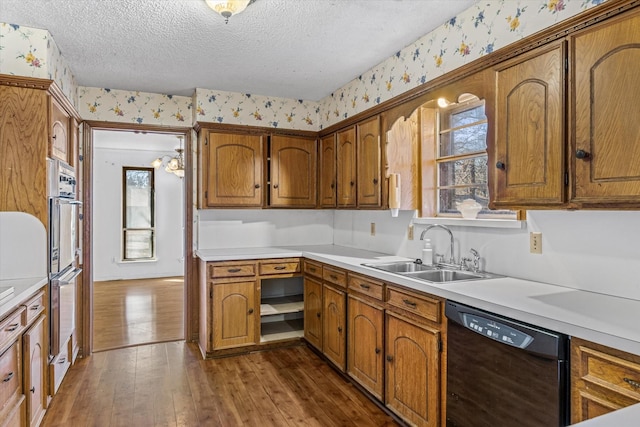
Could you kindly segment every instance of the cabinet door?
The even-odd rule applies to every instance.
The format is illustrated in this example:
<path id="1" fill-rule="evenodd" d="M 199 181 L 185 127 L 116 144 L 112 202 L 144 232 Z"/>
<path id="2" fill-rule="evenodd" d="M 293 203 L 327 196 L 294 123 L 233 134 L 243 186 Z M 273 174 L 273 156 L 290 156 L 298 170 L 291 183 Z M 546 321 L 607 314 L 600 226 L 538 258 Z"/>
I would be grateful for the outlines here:
<path id="1" fill-rule="evenodd" d="M 318 281 L 306 275 L 304 281 L 304 333 L 305 339 L 317 349 L 322 350 L 322 309 L 323 305 L 322 294 L 322 284 Z"/>
<path id="2" fill-rule="evenodd" d="M 585 31 L 573 37 L 573 86 L 575 106 L 572 110 L 574 115 L 575 140 L 570 159 L 575 166 L 575 179 L 571 197 L 573 201 L 585 203 L 596 202 L 601 204 L 623 202 L 640 203 L 640 117 L 638 113 L 638 102 L 640 92 L 640 12 L 636 11 Z"/>
<path id="3" fill-rule="evenodd" d="M 202 198 L 202 207 L 261 207 L 263 200 L 262 184 L 263 180 L 262 171 L 263 160 L 262 153 L 263 140 L 262 136 L 210 132 L 203 142 L 202 159 Z"/>
<path id="4" fill-rule="evenodd" d="M 51 101 L 51 136 L 49 156 L 61 160 L 67 163 L 71 163 L 69 157 L 70 152 L 69 147 L 69 129 L 70 121 L 69 116 L 63 108 L 53 99 Z"/>
<path id="5" fill-rule="evenodd" d="M 315 139 L 310 139 L 272 135 L 271 140 L 270 156 L 271 162 L 271 178 L 270 205 L 277 207 L 315 207 L 317 190 L 317 148 Z"/>
<path id="6" fill-rule="evenodd" d="M 426 327 L 419 326 L 400 319 L 387 313 L 386 320 L 386 396 L 385 400 L 387 407 L 394 411 L 413 424 L 423 426 L 439 426 L 440 399 L 439 374 L 439 352 L 437 346 L 439 339 L 439 332 Z"/>
<path id="7" fill-rule="evenodd" d="M 251 281 L 223 284 L 214 284 L 213 289 L 213 320 L 214 324 L 213 337 L 214 349 L 218 349 L 255 344 L 256 330 L 255 295 L 256 281 Z"/>
<path id="8" fill-rule="evenodd" d="M 337 207 L 355 207 L 357 202 L 356 197 L 356 133 L 355 128 L 350 128 L 337 133 Z"/>
<path id="9" fill-rule="evenodd" d="M 379 115 L 373 118 L 357 124 L 357 202 L 358 206 L 375 207 L 381 206 L 381 158 L 380 135 L 380 124 Z"/>
<path id="10" fill-rule="evenodd" d="M 376 397 L 381 400 L 384 388 L 383 377 L 384 364 L 383 359 L 383 310 L 375 307 L 349 295 L 348 304 L 348 368 L 346 372 Z"/>
<path id="11" fill-rule="evenodd" d="M 340 370 L 345 370 L 346 355 L 345 306 L 346 306 L 345 293 L 325 284 L 323 287 L 323 352 L 327 358 L 333 362 Z"/>
<path id="12" fill-rule="evenodd" d="M 46 227 L 48 223 L 48 198 L 46 182 L 46 158 L 50 136 L 50 119 L 48 113 L 50 99 L 45 91 L 4 85 L 0 85 L 0 175 L 0 211 L 16 211 L 28 213 L 37 217 Z"/>
<path id="13" fill-rule="evenodd" d="M 336 186 L 337 170 L 336 163 L 337 159 L 336 154 L 336 135 L 332 134 L 325 137 L 320 140 L 319 177 L 320 181 L 319 186 L 319 203 L 321 207 L 330 208 L 336 207 L 336 199 L 337 195 Z"/>
<path id="14" fill-rule="evenodd" d="M 45 413 L 47 402 L 47 396 L 45 387 L 46 357 L 48 353 L 48 349 L 44 347 L 45 341 L 45 316 L 41 315 L 35 322 L 27 332 L 23 335 L 24 375 L 26 401 L 27 419 L 30 426 L 35 426 L 39 425 Z"/>
<path id="15" fill-rule="evenodd" d="M 559 205 L 564 203 L 564 69 L 564 44 L 558 44 L 525 55 L 500 67 L 497 71 L 496 120 L 497 128 L 495 166 L 494 206 L 499 207 L 549 205 Z"/>

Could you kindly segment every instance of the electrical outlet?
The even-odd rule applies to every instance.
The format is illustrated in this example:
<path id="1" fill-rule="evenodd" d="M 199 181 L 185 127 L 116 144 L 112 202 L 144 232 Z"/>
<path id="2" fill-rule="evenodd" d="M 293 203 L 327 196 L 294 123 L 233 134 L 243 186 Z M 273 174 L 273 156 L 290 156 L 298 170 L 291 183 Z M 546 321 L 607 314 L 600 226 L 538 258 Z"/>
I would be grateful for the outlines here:
<path id="1" fill-rule="evenodd" d="M 376 229 L 375 225 L 376 224 L 372 222 L 370 225 L 370 232 L 371 236 L 375 236 Z"/>
<path id="2" fill-rule="evenodd" d="M 408 228 L 408 240 L 414 240 L 414 227 L 413 225 L 409 225 Z"/>
<path id="3" fill-rule="evenodd" d="M 530 235 L 530 253 L 538 254 L 542 254 L 542 233 L 540 232 L 531 232 Z"/>

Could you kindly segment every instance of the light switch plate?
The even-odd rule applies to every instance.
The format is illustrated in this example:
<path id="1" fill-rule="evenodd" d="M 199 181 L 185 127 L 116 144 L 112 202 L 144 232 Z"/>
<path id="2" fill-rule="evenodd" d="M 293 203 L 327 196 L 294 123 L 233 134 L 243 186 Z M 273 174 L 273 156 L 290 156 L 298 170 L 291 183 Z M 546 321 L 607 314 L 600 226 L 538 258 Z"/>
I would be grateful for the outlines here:
<path id="1" fill-rule="evenodd" d="M 375 236 L 376 229 L 375 225 L 376 224 L 372 222 L 370 225 L 370 232 L 371 236 Z"/>
<path id="2" fill-rule="evenodd" d="M 408 228 L 408 235 L 407 239 L 410 240 L 414 240 L 414 227 L 413 225 L 409 225 Z"/>
<path id="3" fill-rule="evenodd" d="M 530 253 L 537 254 L 542 254 L 542 233 L 540 232 L 530 232 Z"/>

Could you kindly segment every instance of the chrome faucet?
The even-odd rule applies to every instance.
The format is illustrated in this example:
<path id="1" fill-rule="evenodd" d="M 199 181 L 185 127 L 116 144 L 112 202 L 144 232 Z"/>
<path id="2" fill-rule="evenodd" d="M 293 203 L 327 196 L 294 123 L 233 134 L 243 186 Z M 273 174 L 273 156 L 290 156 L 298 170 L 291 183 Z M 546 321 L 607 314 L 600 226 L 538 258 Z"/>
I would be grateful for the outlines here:
<path id="1" fill-rule="evenodd" d="M 431 224 L 426 227 L 423 231 L 420 236 L 420 240 L 424 240 L 425 236 L 427 232 L 434 228 L 439 228 L 444 230 L 448 232 L 450 237 L 450 255 L 449 264 L 455 264 L 454 253 L 454 239 L 453 234 L 449 228 L 443 225 L 437 224 Z"/>

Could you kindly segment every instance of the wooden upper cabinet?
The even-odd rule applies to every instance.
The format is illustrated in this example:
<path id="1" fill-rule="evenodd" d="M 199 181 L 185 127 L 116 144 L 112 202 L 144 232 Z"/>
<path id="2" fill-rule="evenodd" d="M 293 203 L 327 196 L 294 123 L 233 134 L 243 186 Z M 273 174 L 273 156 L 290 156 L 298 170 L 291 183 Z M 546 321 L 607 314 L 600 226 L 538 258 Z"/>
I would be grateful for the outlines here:
<path id="1" fill-rule="evenodd" d="M 16 211 L 25 212 L 35 216 L 48 228 L 48 204 L 46 166 L 51 131 L 49 113 L 50 97 L 45 91 L 9 85 L 0 85 L 0 211 Z"/>
<path id="2" fill-rule="evenodd" d="M 270 152 L 271 168 L 271 174 L 270 205 L 274 207 L 315 207 L 317 190 L 317 147 L 316 140 L 307 138 L 272 135 Z"/>
<path id="3" fill-rule="evenodd" d="M 381 207 L 381 158 L 380 135 L 380 120 L 379 115 L 357 124 L 357 203 L 359 207 Z"/>
<path id="4" fill-rule="evenodd" d="M 51 130 L 49 150 L 49 157 L 61 160 L 67 163 L 72 163 L 72 159 L 70 157 L 74 150 L 70 145 L 70 117 L 55 99 L 51 99 Z"/>
<path id="5" fill-rule="evenodd" d="M 571 200 L 584 205 L 630 203 L 640 206 L 640 117 L 637 112 L 640 93 L 640 11 L 636 10 L 612 19 L 572 36 L 572 87 L 575 106 L 572 110 L 573 114 L 574 138 L 570 154 L 570 163 L 576 172 L 571 191 Z"/>
<path id="6" fill-rule="evenodd" d="M 520 206 L 561 205 L 565 202 L 564 189 L 564 117 L 564 70 L 565 44 L 561 43 L 530 52 L 499 66 L 496 70 L 496 125 L 495 164 L 489 166 L 495 168 L 493 203 L 495 208 Z"/>
<path id="7" fill-rule="evenodd" d="M 337 192 L 337 207 L 355 207 L 357 202 L 356 197 L 356 130 L 354 126 L 337 133 L 337 183 L 338 187 Z"/>
<path id="8" fill-rule="evenodd" d="M 320 207 L 331 208 L 336 208 L 336 203 L 337 191 L 336 186 L 337 172 L 336 139 L 336 135 L 332 134 L 325 137 L 320 140 L 319 160 L 319 203 Z"/>
<path id="9" fill-rule="evenodd" d="M 201 168 L 201 207 L 261 207 L 263 203 L 263 136 L 255 135 L 207 132 L 201 142 L 202 149 Z"/>

